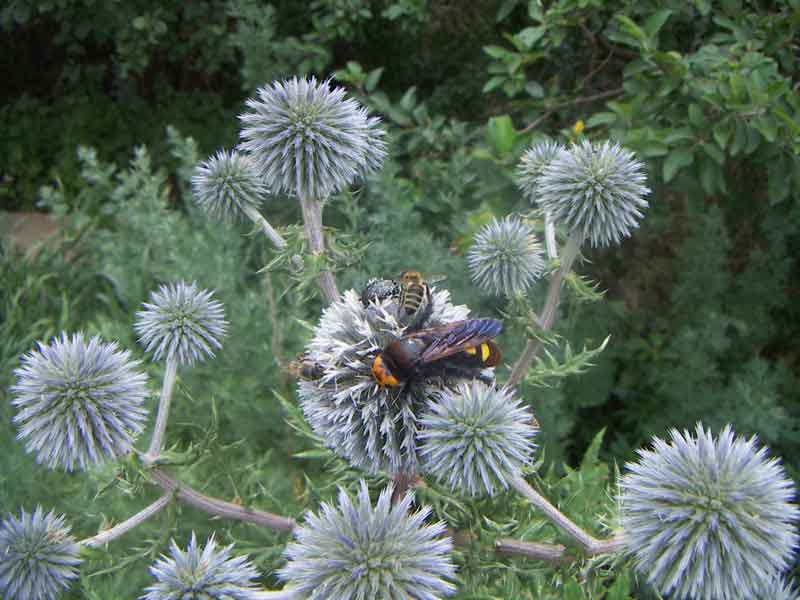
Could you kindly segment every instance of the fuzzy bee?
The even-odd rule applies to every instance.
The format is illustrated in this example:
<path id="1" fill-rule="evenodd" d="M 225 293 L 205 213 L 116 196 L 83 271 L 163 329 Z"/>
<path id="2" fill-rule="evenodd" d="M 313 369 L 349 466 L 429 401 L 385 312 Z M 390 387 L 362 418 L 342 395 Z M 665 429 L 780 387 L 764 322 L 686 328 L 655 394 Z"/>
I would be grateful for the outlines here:
<path id="1" fill-rule="evenodd" d="M 411 325 L 420 325 L 428 319 L 433 309 L 431 289 L 429 283 L 435 283 L 446 278 L 442 275 L 433 275 L 426 278 L 418 271 L 411 271 L 405 270 L 400 275 L 400 295 L 399 300 L 401 317 Z"/>
<path id="2" fill-rule="evenodd" d="M 296 378 L 300 378 L 308 380 L 319 380 L 324 374 L 324 367 L 318 363 L 310 359 L 306 353 L 301 353 L 292 361 L 288 365 L 287 369 L 290 374 Z"/>
<path id="3" fill-rule="evenodd" d="M 471 319 L 446 324 L 441 326 L 424 329 L 405 335 L 394 341 L 374 357 L 371 368 L 373 376 L 381 387 L 395 387 L 419 377 L 452 375 L 467 377 L 480 377 L 480 372 L 485 368 L 495 367 L 500 362 L 501 356 L 499 349 L 491 340 L 502 331 L 502 322 L 492 319 Z"/>

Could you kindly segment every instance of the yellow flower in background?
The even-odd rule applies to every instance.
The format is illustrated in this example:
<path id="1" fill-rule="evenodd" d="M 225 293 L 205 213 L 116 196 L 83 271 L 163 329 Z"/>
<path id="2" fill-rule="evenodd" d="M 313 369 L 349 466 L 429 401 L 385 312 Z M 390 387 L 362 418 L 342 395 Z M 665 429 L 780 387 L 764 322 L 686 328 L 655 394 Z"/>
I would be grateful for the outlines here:
<path id="1" fill-rule="evenodd" d="M 572 128 L 572 131 L 575 136 L 575 137 L 579 136 L 583 133 L 585 126 L 585 124 L 583 120 L 579 120 L 577 121 L 576 121 Z"/>

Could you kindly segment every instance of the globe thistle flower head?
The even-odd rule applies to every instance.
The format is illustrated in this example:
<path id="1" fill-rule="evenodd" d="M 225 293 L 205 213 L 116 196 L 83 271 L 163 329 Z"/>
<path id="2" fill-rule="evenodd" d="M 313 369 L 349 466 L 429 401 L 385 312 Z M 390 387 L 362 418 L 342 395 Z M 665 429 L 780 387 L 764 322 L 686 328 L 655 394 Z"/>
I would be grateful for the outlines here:
<path id="1" fill-rule="evenodd" d="M 571 230 L 580 232 L 595 248 L 617 244 L 636 228 L 648 204 L 644 197 L 651 192 L 645 185 L 646 179 L 642 163 L 638 161 L 633 153 L 610 141 L 597 145 L 585 140 L 580 143 L 559 151 L 553 159 L 543 167 L 536 186 L 537 199 L 540 206 L 548 213 L 555 223 L 562 223 Z"/>
<path id="2" fill-rule="evenodd" d="M 199 206 L 208 213 L 217 218 L 227 220 L 244 216 L 246 212 L 257 210 L 263 198 L 267 193 L 267 189 L 250 157 L 237 152 L 222 150 L 196 167 L 192 180 L 192 186 L 195 199 Z"/>
<path id="3" fill-rule="evenodd" d="M 139 337 L 139 341 L 148 352 L 152 352 L 155 360 L 168 359 L 176 359 L 179 364 L 188 366 L 214 356 L 214 351 L 221 348 L 221 341 L 227 333 L 228 324 L 225 320 L 222 303 L 212 299 L 214 292 L 198 289 L 196 283 L 179 282 L 175 284 L 162 285 L 159 290 L 151 293 L 149 303 L 143 303 L 144 310 L 138 311 L 134 327 Z"/>
<path id="4" fill-rule="evenodd" d="M 70 586 L 72 580 L 77 577 L 77 569 L 81 561 L 79 557 L 79 546 L 72 536 L 63 516 L 56 516 L 52 511 L 46 514 L 41 507 L 37 507 L 32 514 L 21 510 L 20 516 L 9 515 L 0 522 L 0 595 L 6 600 L 54 600 Z"/>
<path id="5" fill-rule="evenodd" d="M 357 498 L 354 502 L 344 490 L 340 489 L 338 507 L 323 503 L 319 514 L 308 513 L 304 524 L 294 530 L 296 540 L 288 545 L 285 553 L 289 562 L 278 574 L 299 592 L 314 600 L 349 600 L 373 598 L 412 598 L 420 600 L 434 600 L 452 595 L 456 588 L 448 581 L 454 578 L 454 567 L 449 556 L 452 549 L 451 539 L 441 536 L 445 531 L 445 523 L 423 524 L 431 510 L 427 506 L 415 513 L 409 513 L 414 496 L 409 492 L 394 506 L 391 501 L 392 486 L 382 492 L 375 506 L 371 504 L 366 484 L 362 480 Z"/>
<path id="6" fill-rule="evenodd" d="M 16 382 L 11 388 L 12 404 L 19 409 L 13 420 L 19 429 L 18 438 L 26 440 L 26 451 L 37 453 L 37 461 L 51 469 L 62 468 L 68 471 L 87 468 L 108 459 L 114 460 L 127 454 L 131 449 L 136 437 L 142 430 L 146 412 L 143 404 L 147 395 L 146 375 L 136 370 L 139 362 L 130 359 L 129 351 L 120 351 L 116 343 L 104 343 L 97 337 L 86 340 L 82 332 L 70 336 L 63 333 L 49 344 L 39 342 L 37 348 L 22 357 L 21 366 L 14 371 Z"/>
<path id="7" fill-rule="evenodd" d="M 147 588 L 141 600 L 178 600 L 191 599 L 216 600 L 251 600 L 258 597 L 259 588 L 257 584 L 258 572 L 246 556 L 232 557 L 233 545 L 221 548 L 217 546 L 213 536 L 208 540 L 204 548 L 200 548 L 193 531 L 187 550 L 182 550 L 172 539 L 169 556 L 164 555 L 149 569 L 156 582 Z"/>
<path id="8" fill-rule="evenodd" d="M 536 189 L 544 167 L 549 164 L 563 147 L 561 144 L 550 140 L 546 140 L 534 144 L 522 155 L 517 172 L 517 182 L 524 196 L 532 203 L 536 202 L 537 196 Z"/>
<path id="9" fill-rule="evenodd" d="M 475 241 L 467 256 L 467 260 L 472 279 L 481 290 L 498 295 L 511 295 L 524 292 L 530 287 L 531 283 L 541 276 L 545 266 L 541 246 L 530 227 L 521 219 L 509 216 L 501 220 L 495 219 L 484 227 L 475 237 Z"/>
<path id="10" fill-rule="evenodd" d="M 461 384 L 457 390 L 442 390 L 428 413 L 422 417 L 419 437 L 422 441 L 421 451 L 423 470 L 454 491 L 467 493 L 472 496 L 494 495 L 497 489 L 507 489 L 510 481 L 520 476 L 522 468 L 530 463 L 535 446 L 532 440 L 537 431 L 531 414 L 526 406 L 512 397 L 512 392 L 475 380 L 468 384 Z"/>
<path id="11" fill-rule="evenodd" d="M 336 87 L 332 88 L 329 81 L 318 82 L 314 77 L 307 79 L 294 78 L 280 82 L 258 89 L 258 99 L 247 100 L 248 111 L 239 116 L 242 123 L 240 148 L 251 155 L 262 176 L 273 190 L 321 200 L 351 184 L 356 178 L 368 175 L 379 169 L 386 154 L 384 132 L 378 119 L 367 115 L 367 111 L 354 99 L 345 97 L 345 89 Z"/>
<path id="12" fill-rule="evenodd" d="M 767 458 L 766 449 L 757 447 L 755 438 L 736 437 L 728 425 L 716 439 L 698 423 L 695 433 L 672 431 L 670 442 L 655 438 L 652 449 L 639 450 L 640 461 L 627 464 L 628 471 L 621 479 L 621 518 L 628 552 L 633 556 L 636 569 L 661 593 L 672 598 L 702 600 L 759 597 L 765 582 L 788 567 L 798 542 L 797 523 L 800 511 L 792 502 L 795 494 L 793 485 L 776 459 Z"/>
<path id="13" fill-rule="evenodd" d="M 306 418 L 325 444 L 356 467 L 372 473 L 383 471 L 412 474 L 418 472 L 417 435 L 419 415 L 425 410 L 434 393 L 445 384 L 444 378 L 434 377 L 411 381 L 399 387 L 380 387 L 372 373 L 373 358 L 392 341 L 402 336 L 406 329 L 397 295 L 370 296 L 365 305 L 356 290 L 347 290 L 341 300 L 326 308 L 306 349 L 306 359 L 320 366 L 324 374 L 317 380 L 299 380 L 298 393 L 302 409 Z M 432 306 L 429 314 L 418 327 L 429 327 L 465 319 L 470 311 L 464 306 L 453 306 L 448 291 L 432 288 Z"/>

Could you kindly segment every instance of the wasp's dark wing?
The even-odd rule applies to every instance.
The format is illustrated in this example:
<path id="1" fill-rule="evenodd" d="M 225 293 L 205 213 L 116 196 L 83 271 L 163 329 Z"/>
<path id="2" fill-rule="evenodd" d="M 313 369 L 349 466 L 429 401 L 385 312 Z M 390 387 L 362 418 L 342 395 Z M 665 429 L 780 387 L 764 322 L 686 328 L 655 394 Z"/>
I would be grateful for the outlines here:
<path id="1" fill-rule="evenodd" d="M 494 319 L 476 319 L 455 322 L 441 326 L 420 331 L 414 337 L 421 336 L 429 342 L 420 356 L 420 364 L 429 363 L 463 351 L 468 348 L 477 346 L 497 336 L 502 330 L 502 323 Z"/>

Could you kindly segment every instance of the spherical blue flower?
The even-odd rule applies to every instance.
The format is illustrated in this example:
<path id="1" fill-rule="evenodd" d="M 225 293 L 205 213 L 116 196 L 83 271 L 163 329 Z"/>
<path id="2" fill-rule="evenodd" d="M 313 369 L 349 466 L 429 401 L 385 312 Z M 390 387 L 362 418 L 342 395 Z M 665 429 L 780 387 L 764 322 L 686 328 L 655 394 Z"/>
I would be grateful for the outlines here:
<path id="1" fill-rule="evenodd" d="M 530 227 L 519 218 L 510 216 L 500 220 L 495 219 L 487 225 L 476 235 L 474 243 L 467 256 L 468 265 L 473 280 L 479 288 L 490 293 L 510 295 L 525 292 L 534 281 L 542 275 L 545 265 L 541 247 Z"/>
<path id="2" fill-rule="evenodd" d="M 305 593 L 310 600 L 344 600 L 406 598 L 420 600 L 433 600 L 452 595 L 456 589 L 448 580 L 454 579 L 454 567 L 450 558 L 452 543 L 450 539 L 442 536 L 446 529 L 444 523 L 423 524 L 431 511 L 427 506 L 414 513 L 409 513 L 414 496 L 409 492 L 394 506 L 391 501 L 392 486 L 382 492 L 374 509 L 371 503 L 366 485 L 362 480 L 357 500 L 353 502 L 344 490 L 340 490 L 338 507 L 323 503 L 319 514 L 308 513 L 305 523 L 295 530 L 296 541 L 287 545 L 286 554 L 289 562 L 278 574 L 300 593 Z"/>
<path id="3" fill-rule="evenodd" d="M 548 165 L 563 147 L 561 144 L 550 140 L 546 140 L 534 144 L 525 152 L 521 158 L 517 173 L 517 178 L 518 184 L 524 195 L 531 203 L 537 202 L 537 194 L 536 189 L 544 167 Z"/>
<path id="4" fill-rule="evenodd" d="M 144 310 L 137 312 L 134 328 L 139 336 L 139 340 L 148 352 L 153 351 L 155 360 L 175 358 L 181 365 L 191 365 L 214 355 L 214 350 L 221 348 L 221 340 L 226 335 L 228 323 L 224 318 L 224 311 L 221 303 L 212 299 L 213 292 L 198 289 L 196 283 L 188 284 L 180 282 L 172 285 L 162 285 L 157 292 L 151 292 L 150 303 L 143 303 Z"/>
<path id="5" fill-rule="evenodd" d="M 329 81 L 318 82 L 314 77 L 310 79 L 292 79 L 258 89 L 258 98 L 246 101 L 249 111 L 240 116 L 243 126 L 241 132 L 241 149 L 250 154 L 265 180 L 273 190 L 321 200 L 351 184 L 355 179 L 379 170 L 386 153 L 386 146 L 378 119 L 369 117 L 366 110 L 354 99 L 345 98 L 345 89 L 331 87 Z"/>
<path id="6" fill-rule="evenodd" d="M 373 473 L 382 470 L 392 473 L 402 472 L 412 474 L 418 471 L 417 433 L 419 416 L 426 409 L 434 393 L 447 383 L 441 377 L 434 377 L 395 387 L 380 387 L 371 372 L 374 356 L 406 331 L 405 315 L 396 295 L 372 298 L 365 306 L 356 290 L 347 290 L 341 300 L 326 308 L 306 350 L 307 360 L 319 366 L 323 373 L 318 380 L 299 380 L 298 393 L 303 412 L 316 434 L 324 440 L 325 444 L 356 467 Z M 464 306 L 453 306 L 448 290 L 433 290 L 431 312 L 419 327 L 430 327 L 465 319 L 470 311 Z"/>
<path id="7" fill-rule="evenodd" d="M 651 192 L 645 185 L 646 179 L 641 162 L 637 161 L 634 154 L 615 143 L 605 142 L 597 146 L 586 140 L 567 149 L 562 149 L 542 170 L 535 189 L 538 203 L 556 224 L 561 223 L 571 230 L 578 231 L 596 247 L 617 244 L 624 238 L 630 236 L 632 229 L 636 228 L 648 204 L 644 197 Z"/>
<path id="8" fill-rule="evenodd" d="M 52 511 L 46 514 L 40 506 L 32 513 L 27 513 L 22 509 L 19 517 L 10 514 L 0 522 L 0 594 L 6 600 L 54 600 L 68 588 L 77 575 L 77 569 L 81 561 L 79 557 L 79 546 L 69 532 L 63 516 L 56 516 Z"/>
<path id="9" fill-rule="evenodd" d="M 798 542 L 797 523 L 800 511 L 792 501 L 795 495 L 794 487 L 777 460 L 767 458 L 767 449 L 757 447 L 755 438 L 736 437 L 729 426 L 716 439 L 698 423 L 695 434 L 673 430 L 669 442 L 655 438 L 652 449 L 639 451 L 640 461 L 627 464 L 628 471 L 621 479 L 621 516 L 627 550 L 634 558 L 636 569 L 661 593 L 675 599 L 711 600 L 759 597 L 767 581 L 788 567 Z"/>
<path id="10" fill-rule="evenodd" d="M 244 216 L 249 212 L 256 211 L 267 193 L 267 188 L 260 176 L 251 158 L 235 151 L 229 152 L 222 150 L 197 167 L 192 178 L 193 193 L 198 205 L 211 215 L 224 220 Z"/>
<path id="11" fill-rule="evenodd" d="M 530 463 L 535 448 L 533 438 L 537 430 L 531 413 L 523 403 L 513 397 L 513 391 L 496 388 L 476 380 L 460 385 L 455 391 L 444 389 L 437 396 L 429 411 L 422 417 L 419 438 L 422 442 L 420 453 L 423 460 L 423 470 L 454 491 L 475 495 L 493 495 L 497 488 L 508 489 L 510 481 L 520 476 L 522 468 Z"/>
<path id="12" fill-rule="evenodd" d="M 11 387 L 12 403 L 19 410 L 13 420 L 19 427 L 18 438 L 26 440 L 26 451 L 37 453 L 37 462 L 52 468 L 61 467 L 68 471 L 78 468 L 83 469 L 107 459 L 115 459 L 126 455 L 131 449 L 136 436 L 142 431 L 146 411 L 143 404 L 147 395 L 146 375 L 135 370 L 140 362 L 130 360 L 129 352 L 119 350 L 116 343 L 103 343 L 97 336 L 86 341 L 82 332 L 69 337 L 64 332 L 61 338 L 54 339 L 48 346 L 39 341 L 38 348 L 23 356 L 20 367 L 15 370 L 16 384 Z"/>
<path id="13" fill-rule="evenodd" d="M 200 548 L 193 531 L 187 550 L 182 550 L 172 539 L 169 556 L 164 555 L 149 569 L 156 582 L 147 588 L 141 600 L 253 600 L 259 597 L 259 588 L 257 584 L 258 572 L 246 556 L 232 557 L 233 545 L 218 548 L 213 536 L 207 542 L 204 548 Z"/>

